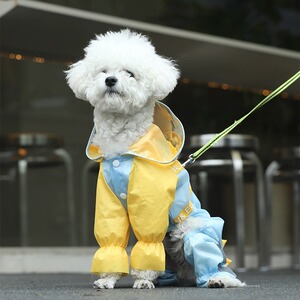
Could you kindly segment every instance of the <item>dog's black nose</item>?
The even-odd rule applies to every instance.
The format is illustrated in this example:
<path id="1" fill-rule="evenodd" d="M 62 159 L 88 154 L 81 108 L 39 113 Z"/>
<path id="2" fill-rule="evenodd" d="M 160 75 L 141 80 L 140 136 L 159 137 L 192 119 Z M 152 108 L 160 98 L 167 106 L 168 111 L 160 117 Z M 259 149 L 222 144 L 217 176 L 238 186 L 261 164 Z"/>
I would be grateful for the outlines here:
<path id="1" fill-rule="evenodd" d="M 107 77 L 105 80 L 105 84 L 109 87 L 110 87 L 114 86 L 117 82 L 119 80 L 115 77 L 113 76 L 109 76 L 111 77 Z"/>

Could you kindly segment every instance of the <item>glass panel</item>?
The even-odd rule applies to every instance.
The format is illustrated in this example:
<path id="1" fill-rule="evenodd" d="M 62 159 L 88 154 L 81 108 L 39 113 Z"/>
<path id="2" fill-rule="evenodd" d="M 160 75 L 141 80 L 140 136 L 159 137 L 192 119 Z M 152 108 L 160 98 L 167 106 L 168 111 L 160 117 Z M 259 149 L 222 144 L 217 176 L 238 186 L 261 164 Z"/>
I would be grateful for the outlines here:
<path id="1" fill-rule="evenodd" d="M 299 2 L 292 0 L 265 1 L 257 0 L 252 1 L 228 0 L 146 0 L 142 1 L 138 0 L 113 0 L 115 1 L 80 0 L 74 1 L 44 0 L 44 2 L 72 7 L 89 11 L 131 19 L 183 29 L 220 36 L 284 48 L 296 50 L 300 49 L 299 41 L 300 35 L 300 21 Z"/>

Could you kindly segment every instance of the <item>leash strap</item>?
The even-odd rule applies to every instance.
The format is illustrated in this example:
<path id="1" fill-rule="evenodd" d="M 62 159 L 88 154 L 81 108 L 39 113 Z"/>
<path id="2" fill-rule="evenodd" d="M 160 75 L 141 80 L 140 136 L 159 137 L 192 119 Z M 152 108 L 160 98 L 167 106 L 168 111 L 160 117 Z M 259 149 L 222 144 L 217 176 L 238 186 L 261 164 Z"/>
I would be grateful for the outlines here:
<path id="1" fill-rule="evenodd" d="M 217 134 L 208 142 L 198 150 L 189 156 L 189 159 L 181 165 L 185 166 L 188 164 L 192 164 L 196 160 L 210 148 L 226 135 L 230 132 L 238 125 L 245 120 L 248 116 L 261 107 L 278 95 L 281 93 L 292 84 L 297 80 L 300 78 L 300 71 L 297 72 L 297 73 L 272 92 L 267 96 L 257 105 L 249 112 L 241 118 L 228 127 L 218 134 Z"/>

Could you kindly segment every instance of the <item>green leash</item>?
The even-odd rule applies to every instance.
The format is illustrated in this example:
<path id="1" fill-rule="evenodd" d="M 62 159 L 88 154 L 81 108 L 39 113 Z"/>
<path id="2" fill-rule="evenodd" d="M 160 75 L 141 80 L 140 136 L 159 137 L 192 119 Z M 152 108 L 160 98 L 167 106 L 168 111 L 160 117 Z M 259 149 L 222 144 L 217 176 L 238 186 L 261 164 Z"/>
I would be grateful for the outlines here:
<path id="1" fill-rule="evenodd" d="M 282 92 L 297 80 L 300 78 L 300 71 L 297 72 L 297 73 L 272 92 L 266 97 L 248 113 L 221 132 L 221 133 L 217 134 L 208 142 L 198 150 L 189 156 L 189 158 L 185 163 L 184 161 L 183 166 L 185 166 L 188 164 L 192 164 L 196 160 L 210 148 L 226 135 L 231 131 L 238 125 L 245 120 L 248 116 L 271 100 Z"/>

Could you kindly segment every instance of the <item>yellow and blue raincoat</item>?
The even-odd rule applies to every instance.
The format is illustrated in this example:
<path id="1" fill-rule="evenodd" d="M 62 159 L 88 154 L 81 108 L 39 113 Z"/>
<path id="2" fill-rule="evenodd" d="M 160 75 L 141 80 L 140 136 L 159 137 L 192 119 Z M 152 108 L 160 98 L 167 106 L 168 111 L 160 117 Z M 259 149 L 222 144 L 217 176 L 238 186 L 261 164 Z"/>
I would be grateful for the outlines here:
<path id="1" fill-rule="evenodd" d="M 86 149 L 87 157 L 100 163 L 100 167 L 97 185 L 95 220 L 94 231 L 96 239 L 100 246 L 93 259 L 91 271 L 97 274 L 101 273 L 118 272 L 125 275 L 129 273 L 129 264 L 126 251 L 131 227 L 137 239 L 130 256 L 131 269 L 165 271 L 165 254 L 163 242 L 166 232 L 171 231 L 174 226 L 191 217 L 201 217 L 199 227 L 187 233 L 184 237 L 184 247 L 185 257 L 190 264 L 194 266 L 197 284 L 199 286 L 205 286 L 208 279 L 221 272 L 228 276 L 235 276 L 233 272 L 227 268 L 227 261 L 223 251 L 222 236 L 223 222 L 221 218 L 211 218 L 207 211 L 201 208 L 201 204 L 191 189 L 188 172 L 184 169 L 177 159 L 182 149 L 184 142 L 184 130 L 182 124 L 166 105 L 157 102 L 155 107 L 154 122 L 146 134 L 140 140 L 133 144 L 125 154 L 108 159 L 104 158 L 99 147 L 92 143 L 95 129 L 92 132 Z"/>

